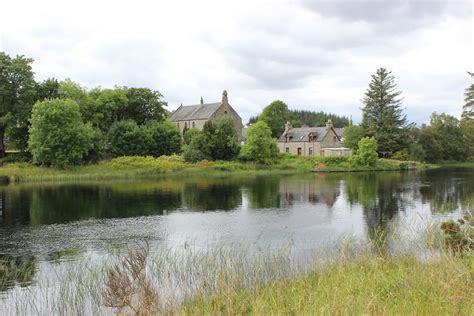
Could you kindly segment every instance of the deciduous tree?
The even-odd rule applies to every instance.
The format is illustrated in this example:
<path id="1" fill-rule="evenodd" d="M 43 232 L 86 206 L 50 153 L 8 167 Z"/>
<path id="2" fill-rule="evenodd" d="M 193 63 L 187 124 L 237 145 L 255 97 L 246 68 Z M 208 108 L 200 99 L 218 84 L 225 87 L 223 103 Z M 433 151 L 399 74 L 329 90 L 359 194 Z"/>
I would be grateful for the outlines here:
<path id="1" fill-rule="evenodd" d="M 252 161 L 264 164 L 269 164 L 273 163 L 278 155 L 278 150 L 276 140 L 272 138 L 271 130 L 268 126 L 264 121 L 259 120 L 258 122 L 252 125 L 248 128 L 247 139 L 245 144 L 241 148 L 240 156 L 243 160 Z"/>
<path id="2" fill-rule="evenodd" d="M 93 130 L 91 126 L 83 123 L 78 105 L 75 101 L 68 99 L 52 99 L 38 102 L 34 105 L 32 113 L 29 142 L 29 149 L 33 155 L 33 163 L 58 167 L 63 167 L 80 164 L 92 148 Z"/>
<path id="3" fill-rule="evenodd" d="M 288 107 L 283 101 L 278 100 L 274 101 L 264 108 L 258 119 L 260 121 L 264 121 L 271 130 L 272 137 L 276 138 L 280 137 L 285 127 L 285 123 L 292 120 L 293 118 L 288 109 Z"/>

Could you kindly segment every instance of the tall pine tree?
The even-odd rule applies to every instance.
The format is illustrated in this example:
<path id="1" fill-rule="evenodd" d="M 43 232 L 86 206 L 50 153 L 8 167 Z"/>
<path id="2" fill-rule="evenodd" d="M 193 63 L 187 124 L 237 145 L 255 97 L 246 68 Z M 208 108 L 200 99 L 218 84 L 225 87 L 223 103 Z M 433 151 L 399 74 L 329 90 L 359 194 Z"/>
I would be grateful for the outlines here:
<path id="1" fill-rule="evenodd" d="M 465 94 L 465 103 L 463 106 L 462 119 L 473 120 L 474 120 L 474 83 L 473 83 L 466 89 Z M 468 72 L 468 73 L 474 80 L 474 73 L 472 73 Z"/>
<path id="2" fill-rule="evenodd" d="M 383 68 L 379 68 L 372 77 L 371 81 L 363 99 L 363 117 L 361 125 L 365 130 L 366 136 L 374 136 L 377 141 L 379 151 L 395 152 L 407 147 L 408 139 L 408 131 L 412 124 L 409 124 L 401 106 L 402 104 L 401 91 L 397 90 L 394 77 L 391 72 Z"/>

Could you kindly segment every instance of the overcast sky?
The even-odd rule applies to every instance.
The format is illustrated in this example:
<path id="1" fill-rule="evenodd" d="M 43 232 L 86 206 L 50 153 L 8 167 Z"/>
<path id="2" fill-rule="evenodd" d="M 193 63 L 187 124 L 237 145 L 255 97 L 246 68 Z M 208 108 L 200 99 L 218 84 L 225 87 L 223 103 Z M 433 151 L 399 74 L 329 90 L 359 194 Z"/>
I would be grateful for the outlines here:
<path id="1" fill-rule="evenodd" d="M 229 100 L 245 122 L 273 100 L 283 100 L 293 109 L 321 110 L 353 117 L 356 122 L 361 118 L 361 100 L 372 74 L 381 66 L 391 70 L 404 97 L 404 104 L 409 120 L 419 123 L 427 122 L 433 110 L 459 116 L 463 100 L 463 91 L 471 82 L 466 70 L 474 71 L 473 2 L 468 0 L 434 1 L 382 0 L 308 1 L 304 0 L 282 1 L 274 0 L 200 1 L 106 1 L 102 0 L 60 1 L 2 1 L 0 23 L 0 50 L 12 55 L 22 54 L 35 59 L 34 70 L 39 81 L 52 76 L 61 79 L 70 78 L 89 88 L 100 85 L 105 88 L 117 85 L 148 87 L 161 91 L 171 110 L 182 104 L 197 104 L 202 95 L 205 102 L 219 101 L 223 89 L 228 90 Z"/>

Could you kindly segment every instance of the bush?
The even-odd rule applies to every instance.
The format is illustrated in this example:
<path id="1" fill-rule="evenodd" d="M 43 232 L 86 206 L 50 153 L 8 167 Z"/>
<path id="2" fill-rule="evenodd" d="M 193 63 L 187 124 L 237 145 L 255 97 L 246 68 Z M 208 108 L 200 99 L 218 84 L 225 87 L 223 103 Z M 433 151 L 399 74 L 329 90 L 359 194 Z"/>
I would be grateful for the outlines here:
<path id="1" fill-rule="evenodd" d="M 263 121 L 258 121 L 258 122 L 250 126 L 248 130 L 247 139 L 246 143 L 242 147 L 240 157 L 243 160 L 250 161 L 254 161 L 258 163 L 266 164 L 270 164 L 274 163 L 277 157 L 279 152 L 277 147 L 276 142 L 272 137 L 272 133 L 270 129 L 267 124 Z"/>
<path id="2" fill-rule="evenodd" d="M 363 166 L 375 166 L 377 162 L 378 158 L 377 149 L 377 143 L 374 137 L 364 137 L 359 141 L 358 146 L 358 150 L 354 158 L 357 163 Z"/>
<path id="3" fill-rule="evenodd" d="M 76 165 L 82 163 L 84 158 L 93 147 L 92 141 L 93 135 L 92 127 L 83 123 L 78 105 L 75 101 L 68 99 L 53 99 L 36 103 L 33 108 L 29 133 L 29 148 L 32 154 L 34 163 L 59 167 L 65 167 L 71 165 Z"/>
<path id="4" fill-rule="evenodd" d="M 153 121 L 142 127 L 142 131 L 144 135 L 145 144 L 143 145 L 144 151 L 140 154 L 145 155 L 150 155 L 156 157 L 164 155 L 170 155 L 175 154 L 181 152 L 181 137 L 180 133 L 179 128 L 170 122 L 159 122 Z"/>
<path id="5" fill-rule="evenodd" d="M 145 150 L 144 149 L 145 138 L 144 135 L 139 127 L 135 122 L 130 120 L 116 122 L 112 125 L 108 133 L 108 151 L 111 155 L 115 157 L 122 156 L 129 156 L 142 155 Z"/>

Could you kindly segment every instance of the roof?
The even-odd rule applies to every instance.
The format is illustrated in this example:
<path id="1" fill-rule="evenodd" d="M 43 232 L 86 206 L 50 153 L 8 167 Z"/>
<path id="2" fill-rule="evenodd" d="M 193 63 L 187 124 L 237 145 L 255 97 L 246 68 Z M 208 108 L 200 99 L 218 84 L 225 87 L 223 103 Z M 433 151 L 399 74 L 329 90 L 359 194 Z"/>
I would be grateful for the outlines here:
<path id="1" fill-rule="evenodd" d="M 221 101 L 216 103 L 198 104 L 197 105 L 181 106 L 170 116 L 170 121 L 178 121 L 206 119 L 210 119 L 212 115 L 216 112 L 221 105 Z"/>
<path id="2" fill-rule="evenodd" d="M 326 127 L 304 127 L 300 128 L 291 128 L 287 134 L 283 133 L 278 140 L 281 142 L 286 142 L 286 135 L 293 137 L 288 142 L 308 142 L 310 133 L 312 133 L 314 141 L 318 142 L 323 140 L 324 136 L 325 136 L 327 131 Z M 333 128 L 334 131 L 339 138 L 343 138 L 342 137 L 344 133 L 344 128 Z"/>

